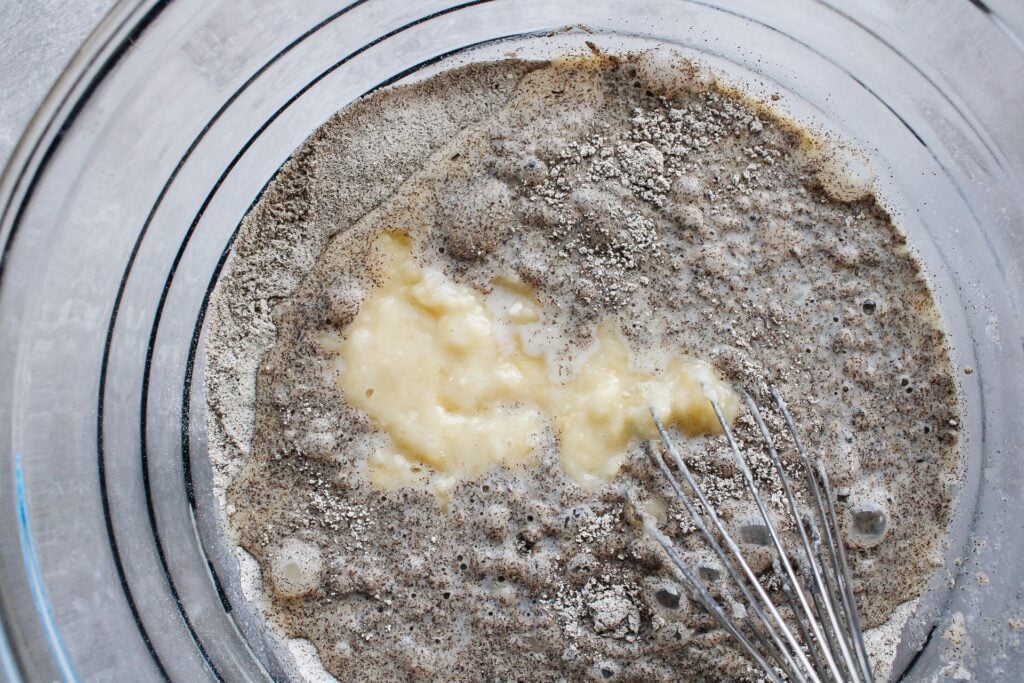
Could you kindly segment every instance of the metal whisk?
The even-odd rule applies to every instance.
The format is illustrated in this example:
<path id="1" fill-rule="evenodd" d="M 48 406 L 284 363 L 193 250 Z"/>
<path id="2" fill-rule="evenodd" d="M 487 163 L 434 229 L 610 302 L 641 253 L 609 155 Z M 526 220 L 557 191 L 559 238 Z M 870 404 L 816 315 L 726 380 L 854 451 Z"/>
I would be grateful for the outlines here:
<path id="1" fill-rule="evenodd" d="M 780 578 L 785 608 L 775 604 L 746 560 L 655 414 L 651 411 L 665 451 L 675 467 L 675 474 L 650 444 L 648 452 L 691 517 L 694 525 L 737 586 L 741 600 L 728 607 L 711 595 L 701 578 L 688 566 L 670 539 L 658 529 L 652 516 L 640 513 L 646 532 L 659 543 L 679 572 L 678 578 L 696 602 L 702 605 L 725 631 L 729 632 L 770 680 L 873 682 L 873 678 L 864 643 L 846 555 L 839 531 L 833 497 L 822 460 L 811 462 L 785 401 L 774 387 L 768 388 L 793 440 L 813 500 L 812 513 L 802 513 L 772 437 L 755 402 L 745 390 L 738 389 L 765 443 L 774 471 L 780 483 L 800 541 L 787 549 L 718 403 L 710 400 L 747 489 L 756 504 L 774 547 L 773 568 Z M 677 477 L 681 477 L 691 494 L 686 492 Z"/>

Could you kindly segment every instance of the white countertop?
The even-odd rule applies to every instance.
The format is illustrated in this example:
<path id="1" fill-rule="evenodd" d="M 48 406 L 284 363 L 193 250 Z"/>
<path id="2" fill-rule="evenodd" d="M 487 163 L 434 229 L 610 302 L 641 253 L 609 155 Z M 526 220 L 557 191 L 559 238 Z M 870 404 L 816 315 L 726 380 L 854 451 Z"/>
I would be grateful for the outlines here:
<path id="1" fill-rule="evenodd" d="M 0 167 L 6 162 L 23 129 L 45 95 L 75 51 L 115 0 L 0 0 L 0 125 Z"/>

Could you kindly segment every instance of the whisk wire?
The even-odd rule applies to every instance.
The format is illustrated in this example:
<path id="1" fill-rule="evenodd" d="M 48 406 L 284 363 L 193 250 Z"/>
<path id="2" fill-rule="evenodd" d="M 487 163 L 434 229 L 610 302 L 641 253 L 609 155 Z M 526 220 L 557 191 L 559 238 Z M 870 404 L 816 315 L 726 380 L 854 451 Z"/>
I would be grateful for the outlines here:
<path id="1" fill-rule="evenodd" d="M 728 548 L 732 558 L 727 556 L 714 536 L 708 530 L 697 511 L 676 482 L 672 489 L 683 503 L 698 529 L 731 576 L 752 609 L 762 621 L 763 626 L 783 657 L 783 661 L 778 662 L 792 679 L 801 669 L 810 672 L 812 682 L 818 680 L 794 636 L 740 551 L 739 547 L 725 529 L 713 506 L 685 463 L 661 422 L 652 411 L 652 417 L 667 452 L 700 503 L 705 513 Z M 672 485 L 674 477 L 660 458 L 654 458 Z M 748 589 L 747 582 L 754 588 L 759 600 L 755 600 Z M 748 581 L 742 579 L 732 560 L 737 563 Z M 771 616 L 770 622 L 765 613 L 765 608 Z M 783 638 L 789 644 L 788 648 L 782 643 Z"/>
<path id="2" fill-rule="evenodd" d="M 670 540 L 645 518 L 644 523 L 647 533 L 659 543 L 675 566 L 682 575 L 688 591 L 704 606 L 720 625 L 736 639 L 748 654 L 769 676 L 773 682 L 782 683 L 782 680 L 738 626 L 732 620 L 724 611 L 703 585 L 701 581 L 689 568 L 679 555 Z"/>
<path id="3" fill-rule="evenodd" d="M 814 618 L 805 592 L 801 587 L 773 522 L 762 500 L 750 469 L 740 451 L 739 447 L 717 402 L 709 399 L 737 465 L 742 475 L 748 491 L 754 500 L 775 547 L 797 600 L 802 608 L 811 632 L 818 643 L 827 643 L 827 636 L 818 620 Z M 822 648 L 822 652 L 828 671 L 838 680 L 842 680 L 839 668 L 830 648 Z M 813 591 L 810 591 L 816 606 L 820 608 Z M 808 546 L 808 557 L 812 557 Z M 821 578 L 816 571 L 815 578 Z M 807 669 L 812 669 L 807 661 Z M 811 565 L 814 570 L 813 557 Z M 810 641 L 807 647 L 811 647 Z"/>
<path id="4" fill-rule="evenodd" d="M 820 539 L 815 525 L 801 523 L 804 517 L 800 512 L 794 495 L 772 437 L 756 404 L 747 392 L 740 387 L 740 392 L 765 444 L 793 516 L 809 570 L 803 574 L 813 578 L 808 584 L 808 590 L 815 605 L 815 612 L 809 611 L 805 601 L 801 601 L 804 616 L 808 619 L 829 668 L 838 681 L 843 679 L 838 670 L 842 665 L 851 680 L 860 680 L 859 670 L 850 666 L 851 660 L 843 631 L 838 622 L 827 575 L 820 570 L 822 565 L 820 555 L 806 533 L 813 533 L 820 549 Z M 783 564 L 787 569 L 787 578 L 794 584 L 798 597 L 801 593 L 799 584 L 791 568 L 787 555 L 778 542 L 776 548 Z M 808 477 L 813 480 L 801 442 L 795 439 L 795 443 L 802 456 Z M 821 629 L 815 628 L 818 622 L 813 615 L 826 615 L 827 619 Z M 715 412 L 724 429 L 728 429 L 720 410 Z M 736 459 L 742 459 L 737 448 L 733 448 Z M 751 494 L 759 501 L 755 486 Z M 797 611 L 795 619 L 799 620 L 801 613 Z M 763 516 L 766 511 L 759 505 Z M 752 480 L 747 486 L 753 486 Z"/>
<path id="5" fill-rule="evenodd" d="M 683 491 L 677 480 L 668 468 L 663 459 L 659 457 L 645 443 L 649 455 L 665 476 L 678 499 L 682 502 L 696 527 L 738 587 L 749 605 L 761 621 L 773 644 L 770 653 L 788 675 L 795 669 L 796 665 L 788 655 L 783 655 L 786 651 L 777 632 L 773 628 L 766 615 L 750 593 L 735 566 L 704 522 L 692 503 Z M 751 621 L 747 622 L 748 627 L 761 642 L 764 638 Z M 654 538 L 664 547 L 667 540 L 661 532 Z M 675 561 L 679 554 L 672 552 L 669 557 Z M 656 417 L 655 424 L 661 427 Z"/>
<path id="6" fill-rule="evenodd" d="M 847 627 L 846 634 L 856 653 L 856 661 L 861 677 L 869 682 L 873 679 L 863 639 L 860 621 L 852 588 L 852 581 L 844 547 L 838 535 L 838 525 L 833 498 L 824 464 L 819 457 L 815 462 L 816 467 L 812 467 L 798 429 L 785 401 L 774 385 L 768 390 L 783 417 L 798 454 L 805 469 L 815 502 L 832 566 L 832 575 L 836 580 Z"/>
<path id="7" fill-rule="evenodd" d="M 773 440 L 760 412 L 753 400 L 745 390 L 740 389 L 741 394 L 767 447 L 769 456 L 781 484 L 798 532 L 805 557 L 814 559 L 813 545 L 807 535 L 808 529 L 801 514 Z M 803 595 L 799 580 L 782 545 L 777 533 L 773 538 L 775 546 L 785 570 L 783 577 L 793 594 Z M 829 660 L 829 668 L 833 669 L 835 665 L 834 657 L 824 650 L 824 641 L 819 630 L 812 627 L 816 636 L 816 640 L 805 638 L 808 648 L 820 667 L 819 652 Z M 802 611 L 793 607 L 794 619 L 802 630 L 806 631 L 804 619 L 813 624 L 817 623 L 812 612 L 808 610 L 805 599 L 801 601 Z M 817 615 L 822 613 L 821 604 L 815 592 L 810 586 L 808 590 L 815 604 Z M 810 574 L 809 570 L 801 568 L 801 573 L 805 576 Z M 720 421 L 724 422 L 720 415 Z"/>
<path id="8" fill-rule="evenodd" d="M 774 386 L 768 390 L 785 422 L 797 452 L 814 502 L 812 514 L 802 514 L 784 465 L 759 409 L 746 390 L 739 390 L 765 444 L 771 463 L 781 485 L 799 540 L 796 551 L 789 553 L 737 442 L 717 401 L 708 398 L 748 491 L 758 509 L 774 549 L 772 565 L 781 582 L 781 591 L 796 628 L 796 634 L 773 602 L 653 410 L 651 414 L 665 453 L 675 466 L 676 474 L 669 468 L 666 459 L 647 446 L 648 453 L 691 518 L 695 526 L 735 584 L 746 604 L 734 605 L 732 618 L 705 586 L 702 578 L 689 569 L 670 539 L 659 530 L 650 516 L 641 515 L 646 532 L 664 549 L 687 590 L 738 643 L 772 681 L 790 680 L 816 683 L 826 680 L 872 683 L 873 679 L 863 638 L 844 547 L 838 535 L 839 525 L 825 468 L 820 458 L 812 465 L 787 406 Z M 691 499 L 675 475 L 679 474 L 696 500 Z"/>
<path id="9" fill-rule="evenodd" d="M 839 558 L 833 557 L 833 564 L 838 559 L 838 566 L 835 571 L 842 582 L 841 598 L 844 610 L 850 625 L 850 634 L 861 670 L 866 680 L 872 680 L 871 669 L 863 637 L 860 619 L 852 589 L 853 582 L 846 556 L 844 545 L 840 542 L 836 542 L 835 546 Z M 838 530 L 838 523 L 832 494 L 827 477 L 825 473 L 823 463 L 818 461 L 819 476 L 825 495 L 829 517 L 832 529 Z"/>
<path id="10" fill-rule="evenodd" d="M 804 643 L 808 644 L 807 648 L 813 661 L 816 671 L 825 671 L 825 665 L 821 660 L 818 647 L 812 646 L 812 640 L 810 634 L 804 621 L 799 618 L 800 613 L 793 597 L 792 583 L 787 576 L 782 582 L 781 590 L 794 617 L 794 621 L 796 624 Z M 777 575 L 783 576 L 783 572 L 779 569 L 777 558 L 773 558 L 773 569 Z"/>

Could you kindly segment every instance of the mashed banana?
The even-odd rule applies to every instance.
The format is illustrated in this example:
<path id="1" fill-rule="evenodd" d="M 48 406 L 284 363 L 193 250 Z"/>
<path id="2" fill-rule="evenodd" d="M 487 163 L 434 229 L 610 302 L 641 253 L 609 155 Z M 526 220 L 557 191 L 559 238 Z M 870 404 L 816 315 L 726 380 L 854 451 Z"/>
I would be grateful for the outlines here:
<path id="1" fill-rule="evenodd" d="M 721 431 L 708 398 L 713 398 L 731 419 L 739 406 L 734 393 L 704 361 L 673 356 L 669 350 L 644 350 L 666 359 L 658 373 L 639 368 L 613 320 L 600 324 L 595 346 L 583 357 L 571 377 L 563 382 L 545 354 L 527 352 L 531 336 L 542 332 L 541 311 L 528 287 L 510 278 L 497 278 L 488 294 L 455 282 L 437 269 L 419 266 L 413 257 L 408 236 L 384 232 L 374 243 L 373 258 L 381 284 L 366 297 L 356 318 L 338 335 L 321 335 L 320 345 L 337 353 L 338 386 L 348 403 L 365 411 L 376 427 L 387 435 L 387 442 L 368 457 L 368 476 L 374 484 L 386 490 L 426 480 L 443 497 L 458 480 L 477 477 L 495 465 L 507 466 L 533 462 L 536 443 L 549 423 L 557 434 L 563 470 L 579 484 L 594 488 L 616 477 L 631 440 L 655 438 L 651 409 L 666 423 L 691 436 Z"/>

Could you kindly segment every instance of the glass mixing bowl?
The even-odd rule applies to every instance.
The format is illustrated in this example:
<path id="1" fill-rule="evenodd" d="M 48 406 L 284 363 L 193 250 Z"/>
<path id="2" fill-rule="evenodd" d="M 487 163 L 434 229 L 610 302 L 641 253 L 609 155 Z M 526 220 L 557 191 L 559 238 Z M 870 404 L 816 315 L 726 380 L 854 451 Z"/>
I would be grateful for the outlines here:
<path id="1" fill-rule="evenodd" d="M 822 119 L 869 151 L 881 172 L 883 190 L 928 268 L 956 350 L 966 408 L 965 468 L 945 561 L 904 633 L 895 671 L 913 681 L 972 675 L 981 680 L 1017 680 L 1024 661 L 1024 533 L 1022 529 L 1024 350 L 1021 312 L 1024 206 L 1024 6 L 1009 0 L 991 8 L 980 1 L 654 0 L 498 0 L 448 1 L 134 0 L 117 4 L 78 54 L 32 121 L 0 182 L 0 378 L 0 592 L 3 634 L 0 670 L 13 680 L 245 680 L 294 676 L 289 657 L 240 594 L 232 554 L 223 542 L 205 453 L 204 312 L 241 218 L 288 155 L 333 112 L 376 88 L 425 76 L 452 63 L 501 57 L 518 36 L 527 55 L 577 49 L 585 39 L 608 47 L 668 43 L 692 50 L 782 97 L 798 116 Z"/>

